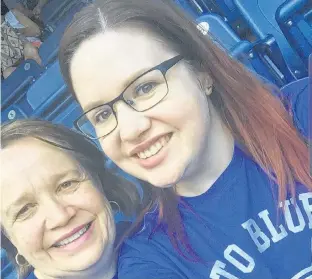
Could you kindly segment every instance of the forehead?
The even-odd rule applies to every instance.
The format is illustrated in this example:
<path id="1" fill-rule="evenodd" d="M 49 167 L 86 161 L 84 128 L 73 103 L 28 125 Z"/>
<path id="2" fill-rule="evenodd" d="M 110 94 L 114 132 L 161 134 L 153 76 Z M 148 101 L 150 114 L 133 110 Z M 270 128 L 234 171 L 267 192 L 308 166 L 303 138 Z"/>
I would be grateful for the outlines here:
<path id="1" fill-rule="evenodd" d="M 123 90 L 136 76 L 149 69 L 174 56 L 174 52 L 159 38 L 151 33 L 135 28 L 124 28 L 116 30 L 108 30 L 95 36 L 81 44 L 75 53 L 71 62 L 70 71 L 74 89 L 83 108 L 85 108 L 92 97 L 92 101 L 99 99 L 103 101 L 109 101 L 120 94 Z"/>
<path id="2" fill-rule="evenodd" d="M 48 179 L 54 175 L 71 170 L 76 166 L 75 160 L 66 152 L 60 149 L 36 139 L 27 138 L 27 139 L 18 140 L 5 148 L 6 149 L 1 150 L 1 187 L 3 191 L 13 187 L 7 187 L 5 186 L 18 184 L 19 189 L 26 188 L 30 181 L 34 181 L 37 179 Z"/>

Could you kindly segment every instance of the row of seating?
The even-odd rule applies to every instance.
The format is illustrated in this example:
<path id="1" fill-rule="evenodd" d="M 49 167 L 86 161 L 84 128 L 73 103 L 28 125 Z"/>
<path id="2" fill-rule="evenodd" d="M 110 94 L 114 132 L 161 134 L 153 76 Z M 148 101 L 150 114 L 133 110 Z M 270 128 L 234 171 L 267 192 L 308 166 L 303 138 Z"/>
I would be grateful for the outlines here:
<path id="1" fill-rule="evenodd" d="M 199 29 L 211 36 L 216 42 L 234 57 L 241 61 L 243 63 L 251 70 L 260 75 L 264 78 L 280 87 L 292 81 L 296 78 L 290 70 L 289 70 L 275 39 L 272 35 L 267 35 L 264 39 L 260 39 L 252 43 L 245 40 L 241 40 L 237 34 L 231 28 L 219 15 L 211 14 L 198 17 L 197 20 Z"/>
<path id="2" fill-rule="evenodd" d="M 56 60 L 42 73 L 35 83 L 34 81 L 25 91 L 25 87 L 22 87 L 18 94 L 2 100 L 2 122 L 20 118 L 39 117 L 59 123 L 63 123 L 67 126 L 72 127 L 73 120 L 81 113 L 81 109 L 74 101 L 69 93 L 60 71 L 58 59 Z"/>
<path id="3" fill-rule="evenodd" d="M 32 107 L 33 110 L 25 109 L 29 106 L 24 104 L 23 109 L 18 109 L 14 115 L 9 107 L 13 105 L 16 106 L 22 102 L 25 97 L 30 98 L 32 104 L 42 101 L 46 97 L 51 97 L 59 85 L 65 86 L 59 70 L 57 58 L 60 41 L 67 26 L 72 21 L 73 17 L 86 3 L 82 1 L 68 1 L 70 8 L 62 18 L 58 17 L 51 17 L 47 18 L 49 26 L 54 26 L 54 30 L 46 39 L 39 48 L 39 54 L 42 61 L 42 65 L 38 65 L 34 60 L 24 60 L 19 66 L 8 78 L 2 81 L 1 86 L 1 97 L 2 121 L 14 118 L 13 116 L 27 116 L 32 114 L 36 107 Z M 47 5 L 50 11 L 51 3 L 66 2 L 67 1 L 51 0 Z M 43 17 L 47 8 L 47 7 L 43 7 Z M 63 5 L 59 5 L 60 9 L 65 7 Z M 3 113 L 8 111 L 10 114 Z M 75 2 L 75 5 L 74 5 L 70 2 Z"/>
<path id="4" fill-rule="evenodd" d="M 281 0 L 263 0 L 259 1 L 253 0 L 175 0 L 178 5 L 182 6 L 185 11 L 195 18 L 201 31 L 209 36 L 234 57 L 242 62 L 250 69 L 280 87 L 303 76 L 307 76 L 307 70 L 302 59 L 298 59 L 294 50 L 281 43 L 281 38 L 289 44 L 278 25 L 284 22 L 289 26 L 289 21 L 293 22 L 293 27 L 287 29 L 289 33 L 289 39 L 292 35 L 295 39 L 301 34 L 303 40 L 311 41 L 312 35 L 308 36 L 312 8 L 306 4 L 307 0 L 291 0 L 285 1 L 280 5 Z M 24 61 L 12 75 L 2 83 L 2 121 L 34 116 L 43 118 L 72 127 L 74 119 L 81 113 L 81 109 L 70 95 L 61 75 L 57 58 L 59 42 L 64 31 L 76 12 L 82 8 L 88 1 L 60 0 L 53 0 L 46 5 L 53 5 L 59 1 L 59 8 L 67 10 L 67 14 L 61 17 L 43 12 L 41 17 L 55 29 L 39 49 L 45 67 L 41 67 L 33 61 Z M 231 26 L 230 22 L 237 22 L 238 18 L 246 23 L 254 32 L 255 40 L 247 40 Z M 298 48 L 304 46 L 304 53 L 307 57 L 312 51 L 308 48 L 308 44 L 299 43 Z M 276 6 L 276 12 L 267 9 L 269 1 L 271 8 Z M 278 14 L 279 22 L 275 21 L 275 13 Z M 260 21 L 261 16 L 266 18 L 266 21 Z"/>
<path id="5" fill-rule="evenodd" d="M 232 36 L 233 33 L 242 41 L 253 43 L 259 41 L 267 40 L 268 35 L 272 35 L 275 41 L 274 47 L 270 50 L 274 56 L 274 51 L 278 51 L 282 55 L 289 70 L 295 78 L 301 78 L 307 76 L 308 72 L 308 58 L 312 51 L 312 0 L 245 0 L 175 0 L 177 4 L 184 8 L 191 15 L 195 18 L 213 14 L 218 14 L 224 23 L 221 23 L 226 30 L 223 29 L 221 33 L 214 33 L 212 29 L 212 35 L 216 37 L 222 42 L 224 36 Z M 205 23 L 205 17 L 199 20 Z M 283 73 L 284 69 L 279 69 Z M 209 25 L 210 21 L 206 21 Z"/>

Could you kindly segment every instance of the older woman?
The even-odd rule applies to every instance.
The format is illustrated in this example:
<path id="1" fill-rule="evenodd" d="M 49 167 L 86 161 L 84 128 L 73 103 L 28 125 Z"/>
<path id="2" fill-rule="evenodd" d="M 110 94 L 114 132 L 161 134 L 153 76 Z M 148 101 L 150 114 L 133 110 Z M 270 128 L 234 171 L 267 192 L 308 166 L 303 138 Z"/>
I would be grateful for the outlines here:
<path id="1" fill-rule="evenodd" d="M 2 146 L 1 155 L 1 189 L 2 195 L 1 214 L 2 218 L 1 222 L 3 233 L 9 241 L 4 245 L 11 257 L 15 259 L 21 279 L 33 271 L 33 276 L 39 279 L 48 278 L 102 278 L 112 279 L 116 272 L 116 256 L 115 252 L 116 232 L 112 207 L 122 209 L 127 215 L 132 215 L 135 211 L 134 204 L 138 203 L 138 196 L 134 186 L 107 172 L 103 167 L 104 157 L 94 144 L 85 137 L 64 127 L 37 120 L 23 120 L 2 126 L 1 142 Z"/>
<path id="2" fill-rule="evenodd" d="M 299 135 L 289 114 L 279 99 L 272 94 L 273 87 L 266 84 L 219 48 L 210 38 L 197 30 L 196 24 L 177 8 L 171 0 L 101 0 L 90 6 L 81 13 L 67 30 L 60 47 L 60 62 L 64 76 L 85 112 L 77 121 L 77 127 L 89 137 L 98 139 L 106 155 L 125 171 L 155 186 L 154 202 L 140 231 L 125 242 L 119 261 L 119 279 L 153 278 L 162 279 L 240 278 L 265 279 L 306 278 L 311 271 L 311 225 L 312 179 L 309 172 L 307 138 Z M 308 119 L 308 94 L 301 93 L 291 96 L 296 100 L 291 107 L 298 128 L 303 131 Z M 299 103 L 305 103 L 298 114 L 295 110 Z M 297 122 L 297 115 L 304 115 L 304 122 Z M 89 131 L 90 123 L 94 126 L 94 131 Z"/>

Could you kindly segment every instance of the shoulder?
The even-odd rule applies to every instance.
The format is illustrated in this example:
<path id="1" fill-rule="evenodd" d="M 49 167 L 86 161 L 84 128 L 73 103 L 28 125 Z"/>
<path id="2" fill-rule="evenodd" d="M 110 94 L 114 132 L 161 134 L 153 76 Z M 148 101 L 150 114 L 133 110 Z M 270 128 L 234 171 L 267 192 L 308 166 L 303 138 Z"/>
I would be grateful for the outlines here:
<path id="1" fill-rule="evenodd" d="M 148 213 L 137 233 L 125 240 L 119 252 L 118 267 L 118 279 L 138 279 L 143 278 L 156 279 L 178 279 L 182 278 L 175 269 L 175 261 L 176 255 L 174 250 L 170 248 L 172 246 L 168 237 L 161 229 L 154 232 L 156 221 L 154 214 L 150 213 L 150 217 Z"/>
<path id="2" fill-rule="evenodd" d="M 309 115 L 311 108 L 311 78 L 307 77 L 300 80 L 295 81 L 281 88 L 282 93 L 284 100 L 284 104 L 286 108 L 291 112 L 293 119 L 295 125 L 298 130 L 305 138 L 309 138 L 309 119 L 312 117 Z"/>
<path id="3" fill-rule="evenodd" d="M 125 242 L 121 249 L 118 261 L 118 279 L 138 279 L 142 278 L 157 279 L 180 279 L 184 278 L 179 274 L 179 270 L 177 270 L 177 262 L 174 255 L 170 255 L 167 243 L 156 242 L 153 240 L 149 240 L 145 238 L 140 238 L 136 238 Z"/>

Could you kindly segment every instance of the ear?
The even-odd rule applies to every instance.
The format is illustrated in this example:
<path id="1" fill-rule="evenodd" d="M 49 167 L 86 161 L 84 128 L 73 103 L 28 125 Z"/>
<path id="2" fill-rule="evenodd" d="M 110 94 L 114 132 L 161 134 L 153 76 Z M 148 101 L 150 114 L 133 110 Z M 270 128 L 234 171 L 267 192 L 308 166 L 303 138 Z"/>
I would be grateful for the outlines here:
<path id="1" fill-rule="evenodd" d="M 211 94 L 213 90 L 213 81 L 211 77 L 208 73 L 204 72 L 200 72 L 199 75 L 199 79 L 202 90 L 204 91 L 207 96 L 211 95 Z"/>

